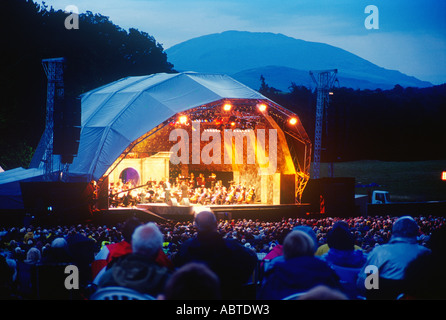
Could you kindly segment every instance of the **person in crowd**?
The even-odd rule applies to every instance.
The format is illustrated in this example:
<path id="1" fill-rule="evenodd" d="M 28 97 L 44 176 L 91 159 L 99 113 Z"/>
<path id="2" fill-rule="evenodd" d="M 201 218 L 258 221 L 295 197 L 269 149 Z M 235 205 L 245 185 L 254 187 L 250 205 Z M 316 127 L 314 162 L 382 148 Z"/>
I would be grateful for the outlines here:
<path id="1" fill-rule="evenodd" d="M 276 238 L 277 243 L 272 249 L 264 258 L 264 260 L 271 260 L 275 258 L 283 255 L 283 242 L 286 236 L 292 230 L 288 229 L 282 229 L 277 233 Z"/>
<path id="2" fill-rule="evenodd" d="M 261 288 L 259 294 L 259 299 L 274 300 L 280 300 L 299 292 L 305 292 L 318 285 L 325 285 L 329 287 L 341 290 L 339 279 L 335 272 L 331 269 L 327 263 L 319 259 L 314 256 L 315 246 L 314 241 L 306 232 L 299 230 L 294 230 L 286 236 L 283 247 L 284 257 L 283 261 L 276 262 L 271 269 L 267 271 Z"/>
<path id="3" fill-rule="evenodd" d="M 44 251 L 42 255 L 42 263 L 46 264 L 57 263 L 69 263 L 73 262 L 73 258 L 70 254 L 67 241 L 64 237 L 57 237 L 51 242 L 51 246 Z"/>
<path id="4" fill-rule="evenodd" d="M 327 242 L 318 247 L 316 252 L 315 253 L 316 256 L 322 256 L 327 253 L 330 249 L 329 243 Z M 333 228 L 338 227 L 344 227 L 344 229 L 349 230 L 349 226 L 347 222 L 340 220 L 342 221 L 338 221 L 333 224 Z M 363 249 L 359 246 L 355 244 L 354 245 L 354 250 L 361 250 Z"/>
<path id="5" fill-rule="evenodd" d="M 327 235 L 327 243 L 329 247 L 328 252 L 319 257 L 321 260 L 325 261 L 333 268 L 340 278 L 344 293 L 348 295 L 350 298 L 355 299 L 358 297 L 358 290 L 356 285 L 357 277 L 366 260 L 366 256 L 362 250 L 356 250 L 354 246 L 355 239 L 353 234 L 349 229 L 347 224 L 341 221 L 335 223 Z"/>
<path id="6" fill-rule="evenodd" d="M 18 296 L 17 298 L 15 291 L 14 293 L 13 278 L 13 271 L 8 264 L 7 261 L 6 257 L 2 255 L 0 255 L 0 300 L 17 300 Z"/>
<path id="7" fill-rule="evenodd" d="M 309 226 L 304 225 L 300 225 L 293 228 L 291 231 L 296 231 L 296 230 L 304 232 L 309 236 L 310 236 L 313 241 L 313 253 L 316 252 L 317 248 L 317 237 L 315 233 L 311 227 Z M 266 272 L 273 267 L 275 263 L 284 261 L 283 250 L 283 245 L 281 249 L 281 254 L 279 254 L 279 251 L 276 251 L 276 257 L 272 258 L 266 265 L 262 266 L 263 267 L 265 272 Z M 285 237 L 290 231 L 289 229 L 287 233 L 286 231 Z"/>
<path id="8" fill-rule="evenodd" d="M 131 217 L 125 221 L 122 231 L 122 240 L 105 245 L 101 249 L 96 255 L 91 265 L 93 281 L 94 286 L 98 284 L 100 278 L 106 270 L 107 265 L 112 261 L 120 257 L 132 253 L 132 235 L 135 229 L 143 223 L 135 217 Z M 161 265 L 173 270 L 173 265 L 169 258 L 165 254 L 161 248 L 156 258 L 156 262 Z"/>
<path id="9" fill-rule="evenodd" d="M 40 262 L 41 258 L 41 254 L 40 250 L 35 247 L 33 247 L 29 249 L 26 256 L 26 260 L 23 261 L 26 263 L 31 264 L 35 264 Z"/>
<path id="10" fill-rule="evenodd" d="M 131 241 L 132 247 L 132 253 L 120 257 L 112 262 L 99 280 L 98 289 L 111 286 L 120 286 L 135 290 L 155 297 L 162 293 L 165 285 L 171 274 L 168 268 L 158 265 L 155 260 L 163 243 L 163 235 L 155 223 L 148 223 L 139 226 L 134 230 Z"/>
<path id="11" fill-rule="evenodd" d="M 324 285 L 319 285 L 303 293 L 297 297 L 297 300 L 349 300 L 349 297 L 342 292 Z"/>
<path id="12" fill-rule="evenodd" d="M 327 242 L 329 249 L 327 253 L 323 254 L 320 258 L 331 265 L 334 265 L 349 268 L 361 268 L 364 264 L 366 260 L 366 256 L 364 255 L 362 250 L 355 250 L 354 243 L 354 235 L 348 230 L 348 225 L 342 222 L 338 222 L 333 225 L 332 231 L 331 229 L 327 236 Z"/>
<path id="13" fill-rule="evenodd" d="M 96 285 L 99 280 L 98 274 L 102 275 L 105 271 L 106 266 L 114 259 L 130 253 L 132 252 L 131 239 L 134 231 L 141 223 L 139 219 L 135 218 L 131 218 L 126 220 L 122 230 L 122 234 L 123 238 L 122 241 L 105 245 L 101 249 L 96 255 L 94 260 L 91 264 L 93 281 Z"/>
<path id="14" fill-rule="evenodd" d="M 446 300 L 446 279 L 444 276 L 444 270 L 446 270 L 446 225 L 443 226 L 433 231 L 431 237 L 427 243 L 427 247 L 430 248 L 431 252 L 422 254 L 412 261 L 405 270 L 406 286 L 401 299 L 435 300 Z"/>
<path id="15" fill-rule="evenodd" d="M 72 258 L 73 264 L 77 266 L 79 270 L 80 282 L 81 285 L 84 286 L 88 285 L 93 280 L 91 272 L 91 265 L 94 260 L 95 256 L 95 242 L 84 234 L 82 227 L 79 224 L 78 230 L 74 229 L 70 230 L 66 239 L 69 253 Z"/>
<path id="16" fill-rule="evenodd" d="M 405 272 L 408 265 L 420 255 L 430 253 L 429 249 L 417 243 L 417 238 L 419 231 L 419 227 L 416 221 L 410 216 L 404 216 L 396 220 L 392 228 L 392 236 L 388 243 L 374 247 L 368 255 L 367 260 L 358 275 L 357 286 L 361 293 L 368 299 L 390 300 L 395 299 L 404 291 L 405 285 Z M 366 272 L 366 268 L 368 271 L 368 266 L 373 266 L 377 268 L 378 272 L 377 276 L 369 276 Z M 379 280 L 377 286 L 371 284 L 367 290 L 366 281 L 372 281 L 374 278 Z"/>
<path id="17" fill-rule="evenodd" d="M 201 263 L 192 262 L 184 265 L 175 271 L 172 276 L 168 281 L 164 290 L 164 293 L 158 296 L 158 300 L 217 300 L 221 299 L 220 285 L 220 281 L 217 275 L 213 272 L 205 265 Z"/>
<path id="18" fill-rule="evenodd" d="M 176 267 L 180 267 L 190 262 L 198 262 L 205 263 L 219 277 L 221 284 L 222 299 L 239 299 L 243 293 L 244 286 L 247 284 L 255 269 L 257 264 L 257 256 L 253 251 L 240 244 L 240 242 L 228 238 L 224 239 L 217 231 L 217 220 L 213 212 L 209 211 L 202 211 L 195 215 L 195 224 L 197 231 L 197 235 L 189 239 L 182 244 L 173 261 Z"/>

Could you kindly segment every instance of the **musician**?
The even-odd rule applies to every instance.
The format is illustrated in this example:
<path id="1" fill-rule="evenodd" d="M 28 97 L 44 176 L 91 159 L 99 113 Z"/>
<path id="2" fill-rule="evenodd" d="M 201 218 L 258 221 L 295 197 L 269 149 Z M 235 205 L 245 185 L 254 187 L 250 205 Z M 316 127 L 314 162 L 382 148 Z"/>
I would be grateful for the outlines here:
<path id="1" fill-rule="evenodd" d="M 206 182 L 205 179 L 204 175 L 201 173 L 197 179 L 197 186 L 200 187 L 205 187 Z"/>
<path id="2" fill-rule="evenodd" d="M 165 192 L 165 197 L 164 201 L 167 203 L 169 203 L 171 199 L 171 193 L 170 195 L 171 189 L 171 185 L 168 178 L 166 178 L 163 184 L 164 194 Z"/>
<path id="3" fill-rule="evenodd" d="M 191 173 L 190 176 L 189 184 L 190 188 L 195 189 L 196 187 L 196 183 L 195 178 L 193 173 Z"/>
<path id="4" fill-rule="evenodd" d="M 189 198 L 189 189 L 186 183 L 184 182 L 186 181 L 182 181 L 181 186 L 181 197 L 182 199 Z"/>

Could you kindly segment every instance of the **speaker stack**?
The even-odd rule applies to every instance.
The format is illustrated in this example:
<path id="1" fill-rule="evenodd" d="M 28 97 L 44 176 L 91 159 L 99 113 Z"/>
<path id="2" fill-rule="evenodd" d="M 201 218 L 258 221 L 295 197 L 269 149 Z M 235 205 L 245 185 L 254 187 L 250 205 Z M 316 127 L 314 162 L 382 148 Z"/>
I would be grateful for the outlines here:
<path id="1" fill-rule="evenodd" d="M 355 201 L 355 179 L 347 177 L 340 177 L 338 178 L 330 178 L 310 179 L 307 184 L 302 196 L 302 203 L 310 203 L 310 211 L 314 213 L 320 213 L 328 216 L 345 217 L 356 216 Z"/>
<path id="2" fill-rule="evenodd" d="M 54 115 L 53 150 L 53 154 L 61 156 L 61 162 L 65 164 L 73 162 L 73 158 L 77 155 L 79 145 L 81 125 L 81 101 L 80 97 L 66 97 L 63 99 L 55 99 L 54 104 Z"/>

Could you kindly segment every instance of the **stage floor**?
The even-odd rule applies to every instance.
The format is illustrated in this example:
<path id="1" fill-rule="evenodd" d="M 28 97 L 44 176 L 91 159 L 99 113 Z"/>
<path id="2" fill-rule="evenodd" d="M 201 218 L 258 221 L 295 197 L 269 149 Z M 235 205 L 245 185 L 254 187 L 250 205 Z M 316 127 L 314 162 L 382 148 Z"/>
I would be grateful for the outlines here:
<path id="1" fill-rule="evenodd" d="M 177 220 L 193 220 L 195 213 L 204 210 L 209 209 L 214 212 L 219 219 L 244 219 L 275 220 L 283 218 L 295 218 L 308 216 L 309 204 L 282 204 L 278 205 L 260 204 L 225 205 L 212 205 L 208 206 L 200 205 L 169 205 L 165 203 L 148 203 L 144 204 L 138 204 L 133 207 L 126 207 L 110 208 L 108 212 L 122 213 L 126 211 L 139 211 L 158 219 Z"/>

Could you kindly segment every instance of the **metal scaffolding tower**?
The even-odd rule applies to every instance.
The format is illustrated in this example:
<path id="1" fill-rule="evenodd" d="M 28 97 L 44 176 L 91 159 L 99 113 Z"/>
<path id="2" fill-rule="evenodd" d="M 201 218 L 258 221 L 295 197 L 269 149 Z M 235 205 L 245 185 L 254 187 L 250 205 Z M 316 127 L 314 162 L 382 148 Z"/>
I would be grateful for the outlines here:
<path id="1" fill-rule="evenodd" d="M 65 58 L 53 58 L 51 59 L 43 59 L 42 62 L 43 67 L 48 80 L 47 83 L 46 119 L 46 125 L 44 134 L 45 148 L 43 162 L 44 160 L 44 176 L 45 180 L 51 180 L 51 175 L 53 171 L 53 147 L 54 125 L 54 104 L 63 101 L 64 95 L 63 70 L 64 70 Z"/>
<path id="2" fill-rule="evenodd" d="M 322 126 L 324 110 L 328 107 L 329 99 L 329 95 L 330 91 L 333 86 L 334 82 L 336 81 L 337 69 L 330 69 L 332 70 L 310 71 L 310 75 L 315 83 L 316 83 L 317 97 L 316 113 L 314 147 L 313 175 L 313 179 L 318 179 L 320 176 L 320 162 L 321 158 L 322 138 Z"/>

